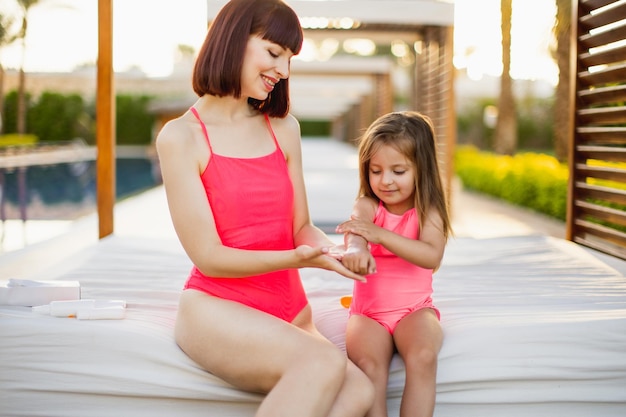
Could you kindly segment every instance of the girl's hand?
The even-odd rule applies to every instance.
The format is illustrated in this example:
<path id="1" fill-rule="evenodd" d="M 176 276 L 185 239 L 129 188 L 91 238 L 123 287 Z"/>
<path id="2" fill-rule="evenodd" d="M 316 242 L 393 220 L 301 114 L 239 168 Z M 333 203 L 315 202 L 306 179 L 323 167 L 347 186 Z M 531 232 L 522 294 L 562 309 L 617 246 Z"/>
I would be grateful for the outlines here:
<path id="1" fill-rule="evenodd" d="M 338 233 L 351 233 L 362 237 L 370 243 L 380 243 L 379 235 L 380 227 L 375 225 L 372 221 L 362 220 L 353 216 L 351 219 L 342 223 L 337 226 L 336 231 Z"/>
<path id="2" fill-rule="evenodd" d="M 344 244 L 339 244 L 341 245 L 336 245 L 329 248 L 327 255 L 328 255 L 339 261 L 341 261 L 346 251 L 346 248 Z"/>
<path id="3" fill-rule="evenodd" d="M 303 267 L 316 267 L 336 272 L 348 278 L 359 281 L 365 282 L 366 278 L 362 275 L 354 272 L 347 268 L 337 259 L 330 255 L 330 247 L 313 247 L 306 245 L 300 245 L 294 250 L 300 261 Z"/>
<path id="4" fill-rule="evenodd" d="M 344 254 L 342 260 L 342 264 L 352 271 L 356 273 L 364 275 L 371 274 L 376 272 L 376 266 L 375 259 L 367 248 L 356 248 L 350 247 Z"/>

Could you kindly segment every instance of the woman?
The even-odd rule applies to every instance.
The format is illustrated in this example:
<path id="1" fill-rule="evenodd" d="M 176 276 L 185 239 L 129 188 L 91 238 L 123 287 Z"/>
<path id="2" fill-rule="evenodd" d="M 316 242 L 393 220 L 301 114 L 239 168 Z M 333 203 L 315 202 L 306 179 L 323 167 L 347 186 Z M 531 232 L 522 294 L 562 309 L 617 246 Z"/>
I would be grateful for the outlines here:
<path id="1" fill-rule="evenodd" d="M 317 267 L 338 272 L 349 279 L 364 280 L 362 276 L 350 271 L 330 254 L 334 243 L 310 222 L 302 170 L 299 124 L 289 113 L 288 79 L 291 58 L 300 51 L 303 36 L 299 21 L 293 10 L 279 0 L 231 0 L 220 11 L 210 27 L 194 67 L 193 88 L 199 98 L 188 112 L 165 125 L 157 139 L 157 148 L 172 221 L 183 247 L 194 265 L 181 296 L 175 330 L 176 341 L 184 352 L 205 369 L 241 389 L 267 394 L 258 409 L 256 416 L 364 416 L 373 402 L 373 387 L 367 378 L 337 347 L 321 336 L 313 324 L 311 310 L 301 284 L 298 268 Z"/>

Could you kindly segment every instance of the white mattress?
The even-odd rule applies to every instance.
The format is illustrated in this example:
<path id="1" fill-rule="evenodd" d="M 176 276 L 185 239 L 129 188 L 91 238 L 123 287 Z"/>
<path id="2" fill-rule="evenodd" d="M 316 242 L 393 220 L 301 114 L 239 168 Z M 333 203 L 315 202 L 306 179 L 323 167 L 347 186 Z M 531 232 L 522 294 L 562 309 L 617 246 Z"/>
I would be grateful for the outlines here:
<path id="1" fill-rule="evenodd" d="M 442 267 L 435 275 L 435 302 L 441 311 L 445 340 L 440 355 L 435 416 L 534 416 L 626 416 L 626 278 L 571 242 L 539 235 L 482 239 L 460 238 L 450 241 Z M 34 315 L 27 307 L 0 306 L 0 416 L 92 417 L 99 416 L 252 416 L 261 397 L 237 390 L 198 367 L 179 350 L 172 337 L 178 295 L 191 265 L 175 239 L 149 239 L 111 236 L 83 252 L 56 279 L 81 281 L 83 298 L 124 299 L 129 303 L 125 320 L 81 320 Z M 307 268 L 301 271 L 319 329 L 343 350 L 347 312 L 339 305 L 339 297 L 350 293 L 351 282 L 335 274 Z M 397 416 L 405 373 L 400 358 L 394 357 L 388 391 L 390 416 Z"/>

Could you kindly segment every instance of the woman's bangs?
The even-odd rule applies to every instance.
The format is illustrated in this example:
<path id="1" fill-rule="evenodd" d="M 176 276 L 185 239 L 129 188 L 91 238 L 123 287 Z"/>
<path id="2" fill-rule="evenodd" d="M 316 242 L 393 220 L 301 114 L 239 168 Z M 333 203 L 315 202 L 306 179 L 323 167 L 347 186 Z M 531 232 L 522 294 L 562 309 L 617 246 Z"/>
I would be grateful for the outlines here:
<path id="1" fill-rule="evenodd" d="M 264 28 L 260 34 L 262 38 L 270 41 L 288 49 L 296 55 L 300 52 L 303 40 L 303 34 L 298 17 L 295 15 L 291 9 L 281 8 L 276 8 L 265 17 Z"/>

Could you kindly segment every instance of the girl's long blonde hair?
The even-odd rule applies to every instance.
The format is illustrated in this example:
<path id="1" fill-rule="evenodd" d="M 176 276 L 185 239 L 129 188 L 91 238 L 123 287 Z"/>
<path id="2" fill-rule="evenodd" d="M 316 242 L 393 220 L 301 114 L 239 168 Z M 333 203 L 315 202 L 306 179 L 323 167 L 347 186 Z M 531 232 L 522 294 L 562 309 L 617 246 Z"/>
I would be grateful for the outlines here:
<path id="1" fill-rule="evenodd" d="M 369 171 L 371 158 L 378 149 L 383 145 L 391 146 L 406 157 L 413 165 L 415 176 L 415 206 L 421 224 L 425 223 L 428 210 L 432 207 L 440 214 L 443 226 L 443 232 L 446 239 L 452 233 L 450 221 L 448 204 L 439 169 L 434 130 L 431 120 L 427 116 L 415 111 L 391 112 L 380 117 L 371 124 L 359 141 L 360 186 L 359 195 L 372 198 L 378 202 L 378 198 L 373 191 L 369 182 Z"/>

